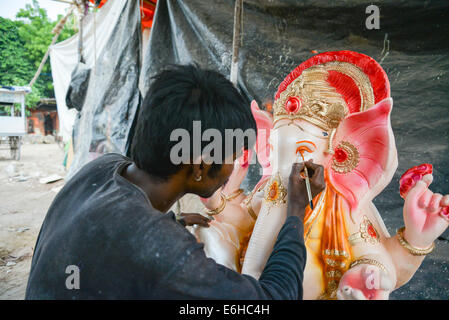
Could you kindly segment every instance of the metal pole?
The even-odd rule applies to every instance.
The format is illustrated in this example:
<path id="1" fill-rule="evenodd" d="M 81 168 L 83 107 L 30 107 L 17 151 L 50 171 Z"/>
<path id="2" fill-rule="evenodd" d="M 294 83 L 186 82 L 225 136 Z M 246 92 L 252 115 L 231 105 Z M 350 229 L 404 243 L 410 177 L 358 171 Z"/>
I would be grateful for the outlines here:
<path id="1" fill-rule="evenodd" d="M 239 56 L 239 52 L 241 41 L 242 35 L 241 31 L 243 12 L 243 0 L 235 0 L 234 23 L 233 36 L 232 55 L 230 79 L 230 80 L 236 87 L 238 78 Z"/>

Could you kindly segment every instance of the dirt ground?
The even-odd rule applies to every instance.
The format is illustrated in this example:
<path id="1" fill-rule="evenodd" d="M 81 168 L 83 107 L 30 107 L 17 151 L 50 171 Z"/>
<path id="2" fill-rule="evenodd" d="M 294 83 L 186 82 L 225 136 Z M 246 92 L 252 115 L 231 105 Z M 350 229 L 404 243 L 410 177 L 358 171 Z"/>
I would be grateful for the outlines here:
<path id="1" fill-rule="evenodd" d="M 10 160 L 9 150 L 0 149 L 0 300 L 9 299 L 20 299 L 24 298 L 33 249 L 42 223 L 48 208 L 59 190 L 64 186 L 64 179 L 51 183 L 42 183 L 41 179 L 54 175 L 65 176 L 65 170 L 63 166 L 64 152 L 62 148 L 51 139 L 46 139 L 47 143 L 38 143 L 26 142 L 22 145 L 20 161 Z"/>

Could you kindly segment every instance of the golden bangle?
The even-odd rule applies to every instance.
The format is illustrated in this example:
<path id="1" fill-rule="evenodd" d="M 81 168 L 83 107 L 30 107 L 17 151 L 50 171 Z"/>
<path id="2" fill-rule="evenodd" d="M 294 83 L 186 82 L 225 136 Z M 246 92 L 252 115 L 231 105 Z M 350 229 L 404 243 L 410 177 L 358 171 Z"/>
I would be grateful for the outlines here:
<path id="1" fill-rule="evenodd" d="M 397 233 L 398 237 L 398 240 L 402 247 L 403 247 L 411 254 L 415 256 L 421 256 L 426 255 L 430 253 L 434 250 L 435 244 L 434 242 L 430 247 L 426 249 L 422 249 L 414 247 L 407 242 L 404 237 L 403 234 L 405 227 L 401 227 L 403 228 L 398 229 Z"/>
<path id="2" fill-rule="evenodd" d="M 220 193 L 221 199 L 222 200 L 220 206 L 214 209 L 205 209 L 205 213 L 210 216 L 216 215 L 222 212 L 224 209 L 226 205 L 227 200 L 225 195 L 222 193 Z"/>
<path id="3" fill-rule="evenodd" d="M 242 189 L 237 189 L 237 190 L 231 193 L 230 195 L 226 196 L 226 200 L 229 201 L 230 201 L 236 198 L 244 192 L 244 190 Z"/>
<path id="4" fill-rule="evenodd" d="M 385 266 L 381 263 L 376 260 L 372 259 L 365 258 L 361 258 L 356 260 L 351 263 L 349 268 L 352 268 L 358 265 L 363 264 L 369 264 L 377 267 L 384 271 L 385 273 L 389 273 L 388 272 Z"/>

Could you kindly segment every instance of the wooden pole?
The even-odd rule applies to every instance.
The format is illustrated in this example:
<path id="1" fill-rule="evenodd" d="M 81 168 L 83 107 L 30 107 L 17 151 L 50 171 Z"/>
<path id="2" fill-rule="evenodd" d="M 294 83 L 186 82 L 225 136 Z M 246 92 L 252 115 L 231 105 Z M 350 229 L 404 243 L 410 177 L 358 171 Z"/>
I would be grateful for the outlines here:
<path id="1" fill-rule="evenodd" d="M 234 23 L 233 35 L 232 54 L 231 69 L 230 76 L 230 80 L 236 87 L 238 79 L 239 57 L 239 51 L 242 40 L 242 32 L 241 32 L 243 12 L 243 0 L 235 0 Z"/>
<path id="2" fill-rule="evenodd" d="M 66 22 L 68 18 L 72 13 L 73 9 L 71 6 L 68 12 L 58 23 L 52 31 L 55 34 L 50 45 L 49 46 L 33 78 L 27 86 L 32 87 L 39 76 L 48 58 L 50 47 L 55 44 Z"/>

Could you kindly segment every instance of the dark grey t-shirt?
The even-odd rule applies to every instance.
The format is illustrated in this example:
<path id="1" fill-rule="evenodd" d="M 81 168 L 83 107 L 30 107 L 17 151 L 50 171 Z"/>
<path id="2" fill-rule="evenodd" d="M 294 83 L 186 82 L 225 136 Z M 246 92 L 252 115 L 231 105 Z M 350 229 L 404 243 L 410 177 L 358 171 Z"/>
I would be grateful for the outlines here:
<path id="1" fill-rule="evenodd" d="M 47 213 L 36 244 L 25 299 L 298 299 L 302 298 L 302 281 L 306 258 L 302 223 L 297 217 L 289 217 L 280 232 L 272 254 L 259 280 L 247 275 L 242 275 L 216 263 L 204 254 L 203 247 L 185 228 L 175 221 L 173 212 L 162 213 L 153 208 L 145 193 L 120 175 L 121 171 L 132 161 L 120 154 L 107 154 L 87 164 L 68 182 L 55 198 Z M 65 282 L 69 276 L 69 287 L 75 283 L 73 269 L 65 270 L 69 266 L 76 266 L 79 270 L 79 289 L 68 289 Z"/>

